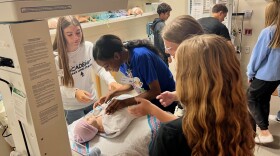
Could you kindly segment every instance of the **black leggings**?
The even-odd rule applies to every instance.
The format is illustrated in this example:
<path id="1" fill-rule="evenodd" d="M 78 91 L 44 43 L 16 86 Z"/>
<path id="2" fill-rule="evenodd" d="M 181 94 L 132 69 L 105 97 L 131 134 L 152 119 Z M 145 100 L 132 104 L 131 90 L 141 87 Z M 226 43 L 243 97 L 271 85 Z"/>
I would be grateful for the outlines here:
<path id="1" fill-rule="evenodd" d="M 255 78 L 251 83 L 249 87 L 247 92 L 248 100 L 248 104 L 250 112 L 255 122 L 260 128 L 262 130 L 267 130 L 268 128 L 269 123 L 268 120 L 270 109 L 270 101 L 272 93 L 273 93 L 279 84 L 280 83 L 280 79 L 279 81 L 266 81 L 260 80 Z"/>

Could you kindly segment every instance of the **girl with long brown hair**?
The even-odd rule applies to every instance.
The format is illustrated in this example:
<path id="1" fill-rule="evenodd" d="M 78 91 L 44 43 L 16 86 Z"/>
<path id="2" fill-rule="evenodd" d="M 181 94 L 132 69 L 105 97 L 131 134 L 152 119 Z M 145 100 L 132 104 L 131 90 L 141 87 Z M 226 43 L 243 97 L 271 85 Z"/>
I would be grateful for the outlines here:
<path id="1" fill-rule="evenodd" d="M 182 104 L 185 110 L 183 117 L 177 118 L 170 114 L 169 119 L 173 118 L 174 120 L 162 124 L 154 141 L 150 153 L 153 156 L 167 156 L 169 155 L 184 156 L 188 155 L 197 156 L 213 155 L 218 156 L 254 156 L 254 132 L 250 124 L 247 106 L 246 96 L 242 88 L 242 79 L 240 69 L 240 64 L 238 60 L 235 56 L 234 49 L 225 39 L 216 35 L 199 35 L 186 40 L 177 48 L 175 60 L 176 60 L 176 90 L 178 99 Z M 130 108 L 130 112 L 137 115 L 149 114 L 154 115 L 161 120 L 165 112 L 163 112 L 146 100 L 135 98 L 139 104 Z"/>
<path id="2" fill-rule="evenodd" d="M 78 20 L 73 16 L 65 16 L 59 18 L 58 21 L 56 34 L 53 46 L 55 56 L 56 66 L 58 70 L 58 74 L 60 82 L 60 87 L 67 123 L 70 124 L 74 121 L 80 118 L 92 110 L 92 106 L 95 101 L 97 101 L 97 96 L 92 79 L 92 70 L 103 79 L 106 81 L 109 87 L 116 88 L 120 86 L 114 79 L 109 72 L 106 72 L 105 69 L 97 65 L 92 56 L 93 43 L 84 40 L 83 32 L 80 24 Z"/>

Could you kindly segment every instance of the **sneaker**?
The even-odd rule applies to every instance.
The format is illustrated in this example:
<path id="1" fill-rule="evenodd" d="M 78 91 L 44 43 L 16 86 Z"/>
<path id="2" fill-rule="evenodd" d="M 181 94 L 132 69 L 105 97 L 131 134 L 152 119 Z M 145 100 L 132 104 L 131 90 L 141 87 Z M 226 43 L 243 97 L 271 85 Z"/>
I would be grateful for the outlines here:
<path id="1" fill-rule="evenodd" d="M 276 122 L 280 123 L 280 118 L 278 117 L 275 118 Z"/>
<path id="2" fill-rule="evenodd" d="M 255 142 L 258 143 L 269 143 L 273 142 L 273 136 L 271 135 L 265 136 L 261 135 L 257 135 L 255 138 Z"/>
<path id="3" fill-rule="evenodd" d="M 276 117 L 276 121 L 280 123 L 280 112 L 279 110 Z"/>
<path id="4" fill-rule="evenodd" d="M 275 115 L 269 115 L 269 120 L 280 123 L 280 117 Z"/>

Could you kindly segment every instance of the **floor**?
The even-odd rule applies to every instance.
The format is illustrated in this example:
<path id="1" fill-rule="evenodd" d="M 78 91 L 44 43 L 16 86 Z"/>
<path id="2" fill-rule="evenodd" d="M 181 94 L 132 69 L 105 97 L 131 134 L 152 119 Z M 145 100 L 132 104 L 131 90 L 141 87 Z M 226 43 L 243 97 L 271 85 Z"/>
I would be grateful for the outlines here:
<path id="1" fill-rule="evenodd" d="M 274 142 L 267 144 L 262 144 L 264 145 L 258 144 L 256 145 L 255 152 L 255 156 L 280 156 L 280 123 L 275 121 L 275 118 L 277 113 L 280 109 L 280 98 L 276 96 L 272 96 L 271 100 L 270 117 L 270 124 L 269 129 L 272 134 L 274 138 Z"/>

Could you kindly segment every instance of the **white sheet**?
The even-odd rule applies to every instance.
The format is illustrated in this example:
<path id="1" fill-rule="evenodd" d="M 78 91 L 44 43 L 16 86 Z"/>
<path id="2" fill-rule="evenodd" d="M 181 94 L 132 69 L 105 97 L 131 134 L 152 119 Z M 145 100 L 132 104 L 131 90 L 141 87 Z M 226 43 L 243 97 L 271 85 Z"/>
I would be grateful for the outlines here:
<path id="1" fill-rule="evenodd" d="M 90 148 L 97 147 L 101 150 L 101 155 L 104 156 L 144 156 L 148 155 L 149 149 L 150 144 L 153 138 L 154 138 L 159 127 L 159 122 L 155 117 L 149 116 L 143 116 L 132 121 L 131 123 L 123 133 L 117 137 L 113 138 L 106 138 L 99 136 L 95 136 L 95 138 L 88 143 L 90 144 L 88 144 Z M 76 121 L 69 125 L 68 127 L 70 140 L 71 139 L 73 138 L 72 132 L 76 123 Z"/>

